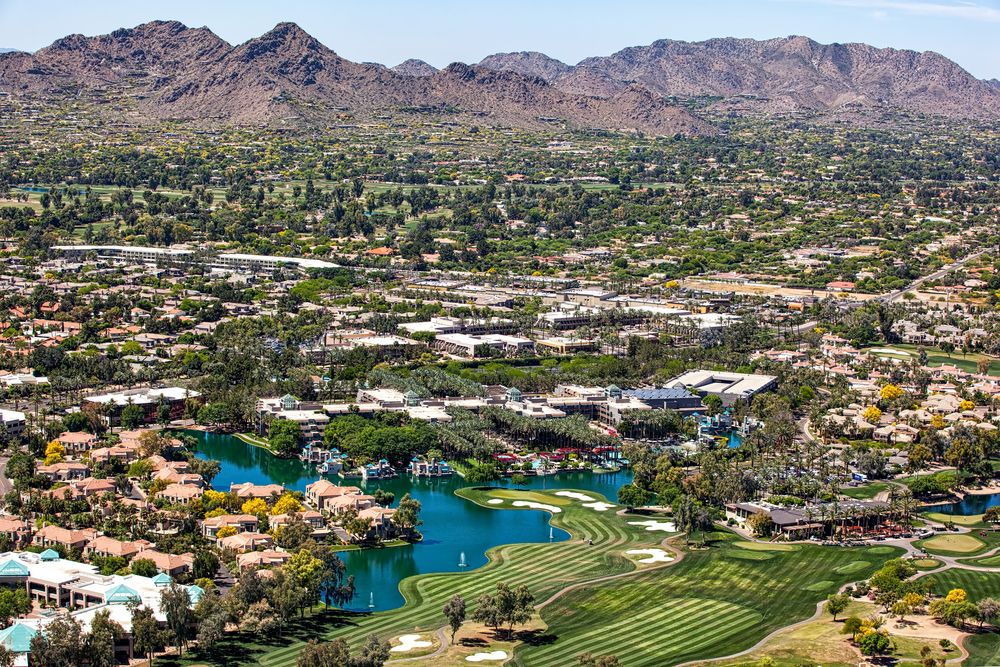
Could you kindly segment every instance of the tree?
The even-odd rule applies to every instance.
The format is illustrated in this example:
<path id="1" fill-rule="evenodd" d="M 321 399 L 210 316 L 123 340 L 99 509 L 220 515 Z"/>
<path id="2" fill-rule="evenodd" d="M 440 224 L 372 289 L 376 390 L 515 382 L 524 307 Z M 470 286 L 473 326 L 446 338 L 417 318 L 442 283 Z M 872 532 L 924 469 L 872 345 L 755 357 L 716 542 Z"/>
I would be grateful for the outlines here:
<path id="1" fill-rule="evenodd" d="M 216 537 L 220 540 L 229 536 L 236 535 L 238 531 L 235 527 L 231 526 L 223 526 L 216 531 Z"/>
<path id="2" fill-rule="evenodd" d="M 619 488 L 617 496 L 619 503 L 626 506 L 626 508 L 630 510 L 636 507 L 640 507 L 649 503 L 652 497 L 650 492 L 634 484 L 626 484 Z"/>
<path id="3" fill-rule="evenodd" d="M 390 656 L 390 645 L 385 640 L 380 640 L 378 636 L 374 634 L 369 634 L 357 657 L 351 658 L 349 663 L 349 667 L 382 667 Z"/>
<path id="4" fill-rule="evenodd" d="M 882 416 L 882 412 L 877 406 L 870 406 L 862 412 L 862 416 L 865 421 L 871 424 L 878 424 Z"/>
<path id="5" fill-rule="evenodd" d="M 891 401 L 901 397 L 904 393 L 902 389 L 898 386 L 893 384 L 885 384 L 880 390 L 880 397 L 882 400 Z"/>
<path id="6" fill-rule="evenodd" d="M 310 602 L 318 600 L 320 588 L 320 578 L 323 573 L 323 561 L 306 549 L 300 549 L 282 568 L 285 572 L 304 593 L 303 602 Z"/>
<path id="7" fill-rule="evenodd" d="M 892 649 L 892 643 L 886 630 L 882 629 L 869 629 L 856 637 L 856 642 L 862 654 L 868 656 L 879 656 L 887 654 Z"/>
<path id="8" fill-rule="evenodd" d="M 254 498 L 244 502 L 242 505 L 241 510 L 244 514 L 247 514 L 259 516 L 266 515 L 268 511 L 268 507 L 266 501 L 260 498 Z"/>
<path id="9" fill-rule="evenodd" d="M 833 594 L 828 597 L 826 604 L 826 611 L 832 615 L 834 621 L 836 621 L 839 614 L 845 611 L 851 599 L 845 594 Z"/>
<path id="10" fill-rule="evenodd" d="M 519 487 L 526 487 L 529 483 L 528 477 L 522 473 L 516 473 L 511 476 L 511 483 Z"/>
<path id="11" fill-rule="evenodd" d="M 296 423 L 286 419 L 275 419 L 270 422 L 268 433 L 269 433 L 269 444 L 276 455 L 289 458 L 299 454 L 301 447 L 301 431 L 299 427 Z"/>
<path id="12" fill-rule="evenodd" d="M 323 563 L 320 581 L 319 594 L 326 605 L 331 603 L 341 606 L 349 602 L 355 595 L 354 577 L 347 575 L 346 567 L 335 551 L 330 547 L 319 548 L 317 555 Z"/>
<path id="13" fill-rule="evenodd" d="M 106 609 L 98 611 L 91 622 L 90 629 L 86 643 L 90 667 L 114 667 L 117 663 L 115 655 L 115 644 L 125 636 L 124 629 L 116 622 L 111 619 L 110 612 Z"/>
<path id="14" fill-rule="evenodd" d="M 188 589 L 172 582 L 170 585 L 161 591 L 161 612 L 165 614 L 168 628 L 172 636 L 179 655 L 182 655 L 184 646 L 190 635 L 191 627 L 195 619 L 191 606 L 191 599 Z"/>
<path id="15" fill-rule="evenodd" d="M 271 514 L 276 516 L 291 513 L 303 511 L 303 506 L 300 500 L 291 492 L 286 492 L 277 500 L 271 510 Z"/>
<path id="16" fill-rule="evenodd" d="M 770 537 L 774 529 L 774 523 L 769 514 L 762 511 L 755 513 L 747 518 L 746 522 L 747 526 L 755 537 Z"/>
<path id="17" fill-rule="evenodd" d="M 578 656 L 578 660 L 580 667 L 621 667 L 621 662 L 615 655 L 595 656 L 590 653 L 584 653 Z"/>
<path id="18" fill-rule="evenodd" d="M 986 523 L 992 524 L 994 530 L 996 530 L 998 524 L 1000 524 L 1000 506 L 991 506 L 984 512 L 982 520 Z"/>
<path id="19" fill-rule="evenodd" d="M 122 409 L 120 416 L 120 423 L 121 427 L 127 430 L 133 430 L 138 428 L 144 424 L 145 420 L 145 410 L 141 405 L 129 404 Z"/>
<path id="20" fill-rule="evenodd" d="M 196 639 L 200 650 L 208 651 L 223 637 L 226 623 L 228 619 L 228 614 L 217 595 L 211 591 L 207 591 L 201 598 L 195 607 L 194 615 L 197 620 L 197 628 Z"/>
<path id="21" fill-rule="evenodd" d="M 421 503 L 411 498 L 410 494 L 406 492 L 400 501 L 396 511 L 392 518 L 393 523 L 397 526 L 405 539 L 410 538 L 414 529 L 423 522 L 419 518 L 419 514 L 421 510 Z"/>
<path id="22" fill-rule="evenodd" d="M 501 472 L 493 461 L 486 463 L 474 463 L 467 472 L 465 477 L 465 481 L 470 484 L 477 485 L 485 484 L 490 485 L 494 482 L 500 480 L 502 476 Z"/>
<path id="23" fill-rule="evenodd" d="M 31 664 L 35 667 L 76 667 L 84 662 L 86 658 L 86 653 L 82 628 L 78 622 L 67 614 L 62 614 L 46 625 L 43 631 L 37 633 L 32 639 L 30 647 L 31 657 Z"/>
<path id="24" fill-rule="evenodd" d="M 466 619 L 466 607 L 464 598 L 460 595 L 455 594 L 446 604 L 443 609 L 443 613 L 445 616 L 451 629 L 451 641 L 454 643 L 456 633 Z"/>
<path id="25" fill-rule="evenodd" d="M 153 664 L 153 654 L 162 650 L 165 643 L 165 634 L 161 629 L 150 608 L 136 606 L 132 611 L 132 632 L 134 651 L 138 654 L 147 658 L 151 667 Z"/>
<path id="26" fill-rule="evenodd" d="M 59 441 L 53 440 L 46 446 L 44 461 L 44 465 L 52 465 L 63 460 L 65 456 L 65 448 Z"/>
<path id="27" fill-rule="evenodd" d="M 24 586 L 16 588 L 6 588 L 0 589 L 0 624 L 4 627 L 9 626 L 14 618 L 28 614 L 32 609 L 32 604 Z"/>
<path id="28" fill-rule="evenodd" d="M 193 576 L 197 579 L 213 579 L 218 571 L 220 563 L 218 556 L 212 551 L 208 549 L 201 549 L 195 553 L 193 565 Z"/>
<path id="29" fill-rule="evenodd" d="M 310 640 L 304 647 L 297 660 L 296 667 L 329 667 L 350 665 L 351 660 L 348 645 L 344 639 L 338 639 L 331 642 L 320 642 L 316 640 Z"/>
<path id="30" fill-rule="evenodd" d="M 524 584 L 520 585 L 516 588 L 512 588 L 504 582 L 497 582 L 496 587 L 496 593 L 494 597 L 494 605 L 497 611 L 497 618 L 501 624 L 507 624 L 508 628 L 507 634 L 510 639 L 514 638 L 513 630 L 514 626 L 528 622 L 532 617 L 534 610 L 534 597 Z"/>
<path id="31" fill-rule="evenodd" d="M 145 577 L 152 577 L 156 576 L 158 572 L 158 568 L 152 560 L 145 558 L 137 558 L 130 562 L 130 570 L 132 574 Z"/>
<path id="32" fill-rule="evenodd" d="M 977 609 L 976 618 L 979 620 L 981 628 L 984 624 L 992 624 L 1000 614 L 1000 602 L 993 598 L 988 597 L 981 600 L 977 603 Z"/>

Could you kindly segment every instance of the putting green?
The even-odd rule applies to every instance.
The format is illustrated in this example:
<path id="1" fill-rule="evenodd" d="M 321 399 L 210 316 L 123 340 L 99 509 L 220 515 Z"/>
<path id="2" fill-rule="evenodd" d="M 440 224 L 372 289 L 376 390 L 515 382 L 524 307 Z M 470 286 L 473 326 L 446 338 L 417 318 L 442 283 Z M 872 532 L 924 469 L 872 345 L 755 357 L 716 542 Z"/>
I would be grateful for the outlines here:
<path id="1" fill-rule="evenodd" d="M 935 569 L 941 565 L 941 562 L 936 559 L 930 558 L 923 558 L 919 559 L 914 559 L 911 563 L 920 570 L 931 570 Z"/>
<path id="2" fill-rule="evenodd" d="M 822 580 L 813 583 L 809 585 L 803 587 L 803 590 L 814 592 L 822 592 L 828 590 L 832 587 L 835 586 L 835 582 L 827 580 Z"/>
<path id="3" fill-rule="evenodd" d="M 565 506 L 571 504 L 572 500 L 565 497 L 548 494 L 538 493 L 531 491 L 500 489 L 490 489 L 485 492 L 490 496 L 498 498 L 536 502 L 550 505 Z"/>
<path id="4" fill-rule="evenodd" d="M 797 545 L 776 543 L 764 543 L 748 541 L 736 541 L 732 544 L 741 548 L 756 551 L 767 551 L 784 552 L 797 551 L 801 548 Z"/>
<path id="5" fill-rule="evenodd" d="M 858 561 L 853 561 L 845 565 L 835 569 L 834 571 L 839 574 L 849 574 L 866 569 L 872 564 L 867 561 L 860 560 Z"/>
<path id="6" fill-rule="evenodd" d="M 936 552 L 963 553 L 971 553 L 980 549 L 985 546 L 983 542 L 975 537 L 965 534 L 947 534 L 945 535 L 938 535 L 923 542 L 923 546 L 926 550 Z"/>

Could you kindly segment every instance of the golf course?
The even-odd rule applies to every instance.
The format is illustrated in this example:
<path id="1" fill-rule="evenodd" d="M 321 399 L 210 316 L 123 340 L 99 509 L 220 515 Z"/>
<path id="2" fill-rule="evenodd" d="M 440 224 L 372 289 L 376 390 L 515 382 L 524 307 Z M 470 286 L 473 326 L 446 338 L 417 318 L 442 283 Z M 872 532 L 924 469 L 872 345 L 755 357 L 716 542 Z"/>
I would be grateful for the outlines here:
<path id="1" fill-rule="evenodd" d="M 571 533 L 571 540 L 546 544 L 510 544 L 490 550 L 488 565 L 468 572 L 422 575 L 406 579 L 399 585 L 406 603 L 398 609 L 370 614 L 318 609 L 280 638 L 230 634 L 209 653 L 190 652 L 183 657 L 158 659 L 160 665 L 186 665 L 292 667 L 306 640 L 344 638 L 356 648 L 372 633 L 396 646 L 415 641 L 412 649 L 393 651 L 392 658 L 419 665 L 467 664 L 466 657 L 489 664 L 542 665 L 574 665 L 579 653 L 615 654 L 627 665 L 663 665 L 728 655 L 748 648 L 776 629 L 811 617 L 818 603 L 845 583 L 863 579 L 901 551 L 891 548 L 827 548 L 811 545 L 775 545 L 741 540 L 736 534 L 720 530 L 691 536 L 689 546 L 665 516 L 624 513 L 623 508 L 592 492 L 462 488 L 456 493 L 467 501 L 499 511 L 549 511 L 552 525 Z M 441 607 L 456 593 L 466 598 L 471 618 L 479 595 L 493 590 L 497 582 L 528 586 L 535 599 L 537 618 L 519 631 L 513 643 L 492 637 L 486 642 L 449 644 Z"/>

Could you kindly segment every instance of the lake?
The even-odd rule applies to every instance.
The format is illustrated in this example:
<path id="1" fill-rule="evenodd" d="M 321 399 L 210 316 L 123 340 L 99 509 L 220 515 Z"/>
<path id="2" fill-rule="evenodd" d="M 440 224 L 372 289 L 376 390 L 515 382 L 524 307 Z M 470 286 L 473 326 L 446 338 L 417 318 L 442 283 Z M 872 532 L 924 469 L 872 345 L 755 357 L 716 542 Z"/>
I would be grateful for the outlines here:
<path id="1" fill-rule="evenodd" d="M 390 480 L 372 481 L 350 480 L 342 483 L 359 486 L 369 494 L 378 488 L 393 492 L 397 501 L 407 492 L 422 504 L 421 512 L 423 541 L 414 545 L 343 552 L 341 556 L 355 580 L 357 596 L 348 608 L 361 611 L 394 609 L 405 602 L 398 589 L 399 582 L 409 576 L 434 572 L 451 572 L 480 567 L 487 562 L 485 551 L 502 544 L 550 541 L 549 513 L 536 510 L 498 510 L 485 508 L 454 495 L 455 490 L 468 485 L 457 475 L 447 478 L 415 479 L 405 476 Z M 221 471 L 213 481 L 214 488 L 227 491 L 232 483 L 253 482 L 257 484 L 278 483 L 292 490 L 304 491 L 306 485 L 320 478 L 313 468 L 298 461 L 277 458 L 264 449 L 250 445 L 232 436 L 189 431 L 198 440 L 196 456 L 221 461 Z M 528 489 L 575 489 L 599 493 L 614 501 L 619 487 L 631 481 L 630 470 L 614 473 L 567 472 L 553 476 L 529 477 Z M 552 527 L 551 538 L 555 542 L 568 539 L 568 533 Z M 459 562 L 464 552 L 467 568 L 459 568 Z M 374 596 L 374 607 L 369 607 L 369 599 Z"/>
<path id="2" fill-rule="evenodd" d="M 984 513 L 989 507 L 1000 505 L 1000 494 L 995 494 L 966 495 L 961 501 L 953 503 L 946 503 L 926 506 L 920 511 L 930 511 L 954 515 L 975 515 Z"/>

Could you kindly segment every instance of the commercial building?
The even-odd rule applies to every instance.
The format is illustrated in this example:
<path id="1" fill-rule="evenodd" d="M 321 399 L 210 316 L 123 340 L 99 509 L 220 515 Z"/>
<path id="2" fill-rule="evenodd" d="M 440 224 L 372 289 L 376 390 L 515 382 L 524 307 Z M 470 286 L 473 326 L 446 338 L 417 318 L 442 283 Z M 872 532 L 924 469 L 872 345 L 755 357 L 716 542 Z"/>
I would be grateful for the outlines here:
<path id="1" fill-rule="evenodd" d="M 185 247 L 158 247 L 99 245 L 54 245 L 53 250 L 69 257 L 82 259 L 92 255 L 99 259 L 154 266 L 199 266 L 208 270 L 247 273 L 271 273 L 276 270 L 288 268 L 304 272 L 310 269 L 325 269 L 338 268 L 337 264 L 319 259 L 232 253 L 220 253 L 192 249 Z"/>
<path id="2" fill-rule="evenodd" d="M 739 400 L 748 400 L 759 393 L 774 389 L 777 385 L 777 377 L 764 375 L 697 370 L 688 372 L 668 382 L 666 387 L 683 387 L 701 396 L 715 395 L 721 397 L 724 406 L 731 406 Z"/>
<path id="3" fill-rule="evenodd" d="M 95 415 L 109 426 L 119 425 L 122 411 L 128 406 L 135 405 L 143 408 L 143 422 L 147 424 L 157 422 L 160 417 L 160 407 L 166 405 L 170 420 L 182 418 L 188 400 L 200 401 L 200 392 L 178 387 L 166 387 L 164 388 L 140 388 L 87 397 L 83 399 L 81 409 Z"/>

